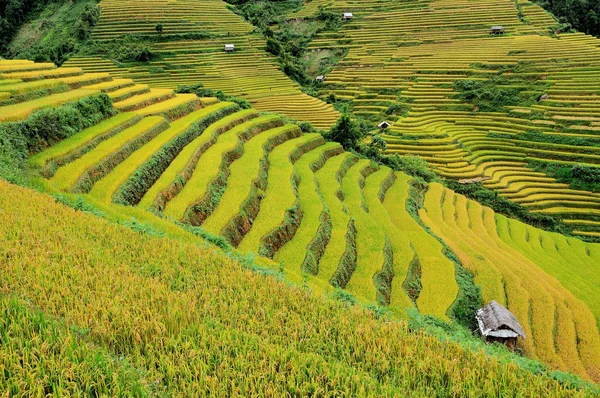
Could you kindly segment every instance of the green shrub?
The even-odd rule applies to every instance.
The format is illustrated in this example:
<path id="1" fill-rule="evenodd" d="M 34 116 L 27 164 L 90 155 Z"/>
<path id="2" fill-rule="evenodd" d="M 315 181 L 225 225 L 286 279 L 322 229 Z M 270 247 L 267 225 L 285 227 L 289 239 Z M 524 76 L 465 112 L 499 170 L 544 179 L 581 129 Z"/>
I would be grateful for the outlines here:
<path id="1" fill-rule="evenodd" d="M 184 85 L 178 86 L 175 92 L 178 93 L 190 93 L 195 94 L 199 97 L 215 97 L 221 101 L 233 102 L 237 104 L 240 109 L 250 109 L 252 106 L 250 102 L 243 98 L 227 95 L 220 90 L 216 91 L 212 89 L 204 88 L 202 82 L 194 85 Z"/>
<path id="2" fill-rule="evenodd" d="M 555 179 L 559 182 L 568 184 L 572 189 L 583 190 L 594 192 L 600 192 L 600 168 L 582 165 L 567 165 L 548 162 L 531 161 L 528 165 L 536 171 L 542 172 Z"/>
<path id="3" fill-rule="evenodd" d="M 343 146 L 345 150 L 355 150 L 358 146 L 364 140 L 366 133 L 359 123 L 351 118 L 349 114 L 342 114 L 334 126 L 325 134 L 325 138 L 329 140 L 338 142 Z"/>
<path id="4" fill-rule="evenodd" d="M 89 97 L 54 108 L 48 108 L 35 112 L 25 121 L 0 123 L 0 176 L 12 182 L 23 183 L 22 174 L 28 155 L 36 153 L 56 143 L 98 123 L 105 118 L 112 116 L 116 113 L 108 96 L 103 94 Z"/>

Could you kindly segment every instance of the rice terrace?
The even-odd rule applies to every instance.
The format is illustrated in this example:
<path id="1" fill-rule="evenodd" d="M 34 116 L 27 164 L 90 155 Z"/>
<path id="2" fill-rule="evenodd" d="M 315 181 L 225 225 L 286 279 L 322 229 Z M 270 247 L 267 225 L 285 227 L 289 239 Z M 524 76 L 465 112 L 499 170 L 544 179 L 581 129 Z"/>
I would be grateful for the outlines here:
<path id="1" fill-rule="evenodd" d="M 598 397 L 600 391 L 600 3 L 559 0 L 0 0 L 0 397 L 44 396 L 227 397 Z"/>

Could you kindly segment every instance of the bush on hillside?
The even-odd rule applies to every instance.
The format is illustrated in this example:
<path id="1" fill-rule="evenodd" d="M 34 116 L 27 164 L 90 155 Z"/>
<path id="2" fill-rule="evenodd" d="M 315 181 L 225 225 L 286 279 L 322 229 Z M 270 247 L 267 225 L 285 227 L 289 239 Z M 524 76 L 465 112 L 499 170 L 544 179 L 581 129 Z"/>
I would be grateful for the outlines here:
<path id="1" fill-rule="evenodd" d="M 368 130 L 366 131 L 362 129 L 359 123 L 351 118 L 349 114 L 342 114 L 334 126 L 325 134 L 325 138 L 329 140 L 338 142 L 343 146 L 345 150 L 356 150 L 365 137 Z"/>
<path id="2" fill-rule="evenodd" d="M 56 143 L 98 123 L 104 119 L 116 114 L 110 99 L 106 94 L 84 98 L 72 103 L 66 104 L 56 108 L 47 108 L 34 113 L 25 121 L 0 123 L 0 176 L 12 182 L 20 182 L 21 175 L 28 155 L 38 152 Z"/>
<path id="3" fill-rule="evenodd" d="M 555 179 L 559 182 L 568 184 L 572 189 L 583 190 L 594 192 L 600 192 L 600 168 L 582 165 L 567 165 L 548 162 L 530 161 L 529 166 L 535 170 L 542 172 Z"/>
<path id="4" fill-rule="evenodd" d="M 184 85 L 178 86 L 175 91 L 176 93 L 195 94 L 199 97 L 214 97 L 222 101 L 233 102 L 240 106 L 241 109 L 248 109 L 252 107 L 250 102 L 243 98 L 232 96 L 227 95 L 220 90 L 216 91 L 212 89 L 204 88 L 203 84 L 200 83 L 195 85 Z"/>
<path id="5" fill-rule="evenodd" d="M 52 62 L 60 65 L 80 49 L 83 43 L 89 39 L 92 30 L 99 19 L 100 11 L 96 1 L 88 0 L 73 3 L 67 2 L 35 0 L 12 0 L 5 5 L 7 16 L 2 20 L 2 1 L 0 1 L 0 49 L 4 55 L 12 58 L 16 57 L 41 62 Z M 20 16 L 12 25 L 8 21 L 18 4 L 27 5 L 21 12 Z M 22 25 L 25 33 L 24 40 L 21 33 L 17 34 Z M 40 38 L 31 40 L 30 36 Z M 17 40 L 11 43 L 13 39 Z"/>

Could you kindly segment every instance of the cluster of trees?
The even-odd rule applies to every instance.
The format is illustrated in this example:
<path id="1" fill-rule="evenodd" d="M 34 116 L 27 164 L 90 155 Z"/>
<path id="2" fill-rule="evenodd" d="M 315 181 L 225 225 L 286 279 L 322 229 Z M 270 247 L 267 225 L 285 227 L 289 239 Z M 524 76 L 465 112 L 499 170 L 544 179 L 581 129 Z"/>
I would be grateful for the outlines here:
<path id="1" fill-rule="evenodd" d="M 572 165 L 549 162 L 531 161 L 528 166 L 534 169 L 534 170 L 543 172 L 549 176 L 555 178 L 559 182 L 568 184 L 572 189 L 583 190 L 594 192 L 600 192 L 600 168 L 591 166 L 581 165 Z"/>
<path id="2" fill-rule="evenodd" d="M 111 99 L 105 94 L 89 97 L 54 108 L 47 108 L 34 113 L 27 120 L 16 122 L 0 123 L 0 177 L 15 183 L 23 183 L 22 179 L 27 157 L 80 132 L 115 114 Z"/>
<path id="3" fill-rule="evenodd" d="M 487 80 L 459 80 L 455 81 L 453 86 L 454 90 L 458 92 L 457 96 L 461 101 L 472 103 L 481 111 L 502 111 L 506 106 L 525 105 L 529 105 L 535 102 L 539 96 L 543 93 L 544 87 L 535 82 L 507 78 L 503 76 L 496 76 Z"/>
<path id="4" fill-rule="evenodd" d="M 560 22 L 570 24 L 573 28 L 591 35 L 600 36 L 600 1 L 578 0 L 537 0 L 538 4 L 555 15 Z"/>
<path id="5" fill-rule="evenodd" d="M 323 30 L 336 30 L 340 25 L 339 15 L 321 8 L 315 18 L 320 24 L 303 29 L 286 22 L 285 15 L 290 11 L 302 5 L 302 0 L 263 1 L 245 0 L 227 0 L 228 3 L 235 6 L 234 10 L 255 26 L 266 38 L 266 50 L 277 57 L 280 65 L 285 74 L 303 86 L 310 86 L 315 82 L 307 75 L 306 66 L 303 60 L 307 47 L 314 35 Z M 308 20 L 307 24 L 312 23 Z"/>
<path id="6" fill-rule="evenodd" d="M 0 50 L 3 54 L 12 38 L 18 30 L 19 28 L 33 10 L 49 2 L 51 0 L 0 0 Z"/>
<path id="7" fill-rule="evenodd" d="M 96 0 L 85 0 L 78 2 L 66 2 L 58 0 L 0 0 L 0 54 L 12 58 L 16 57 L 30 59 L 40 62 L 53 62 L 59 65 L 68 59 L 89 37 L 93 28 L 97 23 L 100 13 Z M 36 32 L 33 36 L 41 34 L 40 40 L 30 45 L 24 46 L 10 45 L 15 36 L 23 24 L 34 18 L 40 19 L 41 32 Z"/>

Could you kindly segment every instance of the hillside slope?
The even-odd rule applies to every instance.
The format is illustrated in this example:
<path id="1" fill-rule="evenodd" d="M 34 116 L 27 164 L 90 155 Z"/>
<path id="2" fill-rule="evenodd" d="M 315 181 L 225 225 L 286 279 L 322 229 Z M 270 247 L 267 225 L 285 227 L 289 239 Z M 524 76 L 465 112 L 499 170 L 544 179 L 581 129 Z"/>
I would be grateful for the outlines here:
<path id="1" fill-rule="evenodd" d="M 577 184 L 575 166 L 583 167 L 585 173 L 594 174 L 598 168 L 598 107 L 600 40 L 580 33 L 560 33 L 552 16 L 531 2 L 502 0 L 448 2 L 444 0 L 424 0 L 415 2 L 375 1 L 351 1 L 311 2 L 295 17 L 313 15 L 318 5 L 329 5 L 329 11 L 354 13 L 355 18 L 345 23 L 340 31 L 320 34 L 310 45 L 313 51 L 347 46 L 349 53 L 326 78 L 321 94 L 351 102 L 353 114 L 375 121 L 389 119 L 394 123 L 384 136 L 388 143 L 387 153 L 417 154 L 427 160 L 440 176 L 455 179 L 481 178 L 485 187 L 496 190 L 503 196 L 537 213 L 561 216 L 579 237 L 600 237 L 599 194 L 592 184 Z M 567 179 L 544 174 L 548 165 L 559 165 L 572 175 Z M 492 25 L 503 25 L 505 34 L 490 35 Z"/>
<path id="2" fill-rule="evenodd" d="M 221 0 L 201 1 L 186 0 L 177 2 L 158 0 L 149 2 L 136 0 L 122 1 L 104 0 L 100 2 L 101 16 L 88 44 L 91 49 L 121 39 L 126 35 L 139 38 L 154 53 L 160 55 L 162 59 L 143 64 L 123 66 L 100 53 L 90 57 L 77 57 L 68 61 L 66 65 L 81 67 L 88 72 L 101 71 L 111 72 L 115 76 L 133 78 L 139 83 L 145 83 L 154 87 L 175 88 L 179 85 L 190 85 L 202 83 L 205 87 L 248 99 L 259 110 L 277 112 L 300 121 L 307 121 L 319 128 L 329 128 L 339 116 L 332 106 L 303 93 L 298 85 L 282 72 L 274 57 L 264 51 L 265 43 L 263 36 L 253 32 L 253 26 L 227 8 L 227 4 Z M 235 52 L 227 54 L 224 50 L 224 44 L 235 44 Z M 155 29 L 157 23 L 163 26 L 160 36 Z"/>
<path id="3" fill-rule="evenodd" d="M 0 350 L 4 359 L 0 376 L 0 388 L 13 394 L 66 394 L 148 396 L 160 395 L 243 396 L 260 390 L 265 396 L 350 394 L 365 396 L 429 395 L 466 396 L 496 396 L 498 391 L 514 396 L 582 396 L 586 393 L 567 389 L 558 383 L 487 356 L 420 333 L 408 332 L 405 323 L 376 320 L 371 313 L 320 298 L 303 290 L 247 270 L 220 252 L 175 239 L 149 236 L 55 203 L 50 197 L 0 181 L 0 265 L 3 276 L 0 280 L 0 332 Z"/>
<path id="4" fill-rule="evenodd" d="M 592 380 L 598 380 L 599 333 L 597 327 L 599 286 L 597 277 L 599 246 L 549 233 L 492 214 L 491 210 L 471 203 L 441 217 L 435 212 L 438 201 L 443 208 L 467 201 L 462 195 L 445 202 L 436 199 L 437 186 L 431 185 L 420 219 L 416 213 L 424 187 L 407 176 L 343 151 L 338 143 L 326 143 L 319 134 L 302 134 L 299 128 L 275 115 L 262 115 L 252 109 L 240 109 L 237 104 L 147 87 L 126 79 L 114 79 L 105 73 L 84 74 L 79 68 L 61 68 L 24 61 L 0 61 L 0 92 L 4 97 L 0 110 L 4 124 L 0 123 L 0 135 L 5 146 L 23 134 L 27 146 L 20 151 L 30 151 L 29 163 L 35 184 L 60 195 L 80 194 L 77 207 L 92 205 L 109 218 L 142 230 L 159 230 L 188 241 L 196 241 L 194 234 L 212 234 L 211 240 L 266 257 L 262 262 L 280 270 L 288 280 L 306 284 L 318 292 L 334 292 L 334 288 L 343 288 L 363 302 L 385 306 L 401 317 L 407 308 L 417 308 L 421 313 L 473 325 L 473 311 L 481 304 L 476 296 L 464 297 L 471 288 L 463 267 L 472 271 L 486 301 L 496 299 L 518 314 L 529 335 L 521 345 L 529 355 L 544 360 L 557 369 L 570 370 Z M 484 223 L 491 236 L 475 247 L 467 236 L 462 244 L 454 225 L 443 226 L 450 220 L 460 220 L 465 234 Z M 505 257 L 517 258 L 530 271 L 515 281 Z M 546 334 L 554 329 L 564 331 L 553 336 Z M 436 235 L 424 229 L 423 221 Z M 487 249 L 497 246 L 500 254 Z M 445 245 L 459 256 L 454 258 Z M 487 270 L 496 270 L 487 278 Z"/>

